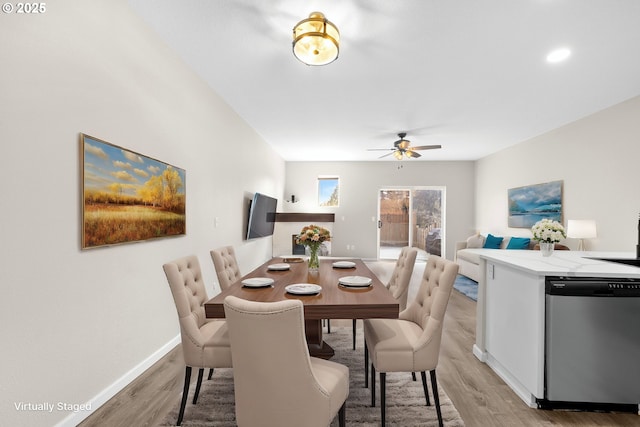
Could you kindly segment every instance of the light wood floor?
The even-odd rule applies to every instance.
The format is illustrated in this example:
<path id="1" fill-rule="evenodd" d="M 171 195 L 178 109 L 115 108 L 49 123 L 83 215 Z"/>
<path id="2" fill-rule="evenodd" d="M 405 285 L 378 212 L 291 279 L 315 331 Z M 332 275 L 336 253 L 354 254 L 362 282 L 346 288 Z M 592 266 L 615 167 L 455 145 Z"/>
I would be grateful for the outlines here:
<path id="1" fill-rule="evenodd" d="M 493 371 L 474 357 L 471 351 L 475 338 L 475 302 L 454 290 L 446 314 L 440 359 L 437 371 L 439 381 L 469 427 L 504 426 L 640 426 L 640 416 L 633 414 L 617 414 L 563 411 L 546 411 L 527 407 Z M 80 425 L 84 427 L 155 426 L 162 420 L 171 407 L 179 403 L 184 372 L 184 364 L 179 346 L 166 356 L 97 411 Z M 351 321 L 332 321 L 332 327 L 340 325 L 350 326 Z M 361 343 L 356 351 L 362 352 Z"/>

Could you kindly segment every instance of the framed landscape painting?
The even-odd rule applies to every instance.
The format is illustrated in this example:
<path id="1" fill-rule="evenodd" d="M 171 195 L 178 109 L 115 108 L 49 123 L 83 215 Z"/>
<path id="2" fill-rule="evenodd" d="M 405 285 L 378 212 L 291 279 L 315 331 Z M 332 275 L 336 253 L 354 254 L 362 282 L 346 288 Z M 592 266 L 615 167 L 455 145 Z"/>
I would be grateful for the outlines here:
<path id="1" fill-rule="evenodd" d="M 81 152 L 82 212 L 82 249 L 111 245 L 186 234 L 186 217 L 185 213 L 186 199 L 186 178 L 184 170 L 124 148 L 109 143 L 82 133 L 80 140 Z"/>
<path id="2" fill-rule="evenodd" d="M 508 226 L 516 228 L 530 228 L 539 220 L 546 218 L 562 223 L 562 219 L 563 181 L 554 181 L 546 183 L 514 188 L 508 190 Z"/>

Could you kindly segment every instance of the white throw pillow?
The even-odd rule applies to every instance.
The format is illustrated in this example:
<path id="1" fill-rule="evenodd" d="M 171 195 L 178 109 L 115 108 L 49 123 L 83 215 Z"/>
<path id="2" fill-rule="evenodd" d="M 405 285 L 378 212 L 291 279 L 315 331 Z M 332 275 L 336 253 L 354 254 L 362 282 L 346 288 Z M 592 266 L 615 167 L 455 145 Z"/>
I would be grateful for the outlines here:
<path id="1" fill-rule="evenodd" d="M 467 248 L 480 248 L 484 247 L 485 237 L 479 234 L 476 234 L 476 235 L 469 237 L 466 242 L 467 242 Z"/>

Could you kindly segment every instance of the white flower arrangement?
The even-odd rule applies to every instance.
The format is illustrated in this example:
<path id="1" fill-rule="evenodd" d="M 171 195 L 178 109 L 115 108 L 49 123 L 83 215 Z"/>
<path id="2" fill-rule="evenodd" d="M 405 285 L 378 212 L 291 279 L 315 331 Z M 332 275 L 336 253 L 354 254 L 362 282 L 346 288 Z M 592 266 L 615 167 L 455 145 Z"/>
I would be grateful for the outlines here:
<path id="1" fill-rule="evenodd" d="M 560 242 L 564 238 L 566 238 L 566 234 L 564 226 L 559 222 L 548 219 L 543 219 L 534 224 L 531 230 L 533 235 L 533 239 L 540 242 L 555 243 Z"/>

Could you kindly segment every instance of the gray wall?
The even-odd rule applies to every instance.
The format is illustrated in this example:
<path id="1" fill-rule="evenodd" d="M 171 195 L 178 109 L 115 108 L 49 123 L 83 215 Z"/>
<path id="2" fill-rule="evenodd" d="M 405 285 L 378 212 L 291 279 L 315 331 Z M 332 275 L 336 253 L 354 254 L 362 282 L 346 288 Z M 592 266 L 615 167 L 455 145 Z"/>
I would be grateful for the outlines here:
<path id="1" fill-rule="evenodd" d="M 294 204 L 284 202 L 283 210 L 291 212 L 333 212 L 336 216 L 332 246 L 332 255 L 377 258 L 377 225 L 378 191 L 383 188 L 410 186 L 437 186 L 446 188 L 446 257 L 453 260 L 453 251 L 456 241 L 463 240 L 473 231 L 474 213 L 475 162 L 437 162 L 404 160 L 391 162 L 286 162 L 286 175 L 285 198 L 295 195 L 300 201 Z M 317 178 L 324 175 L 338 176 L 340 180 L 340 206 L 331 208 L 317 206 Z M 347 245 L 355 246 L 355 250 L 347 251 Z"/>
<path id="2" fill-rule="evenodd" d="M 237 247 L 241 268 L 247 272 L 271 256 L 271 238 L 243 242 L 245 198 L 257 190 L 280 198 L 284 187 L 284 161 L 242 120 L 132 14 L 124 0 L 58 1 L 48 5 L 46 14 L 39 16 L 0 15 L 0 37 L 2 41 L 2 64 L 0 71 L 0 140 L 2 144 L 2 200 L 0 284 L 3 290 L 0 300 L 0 337 L 3 361 L 0 365 L 0 417 L 4 426 L 52 426 L 66 418 L 66 425 L 75 425 L 85 414 L 55 409 L 51 412 L 14 409 L 19 402 L 91 404 L 94 409 L 175 345 L 179 330 L 175 307 L 161 266 L 164 262 L 189 254 L 198 254 L 210 294 L 215 292 L 213 267 L 208 250 L 228 243 Z M 79 136 L 80 131 L 185 169 L 187 197 L 187 236 L 80 251 L 80 209 Z M 233 156 L 228 156 L 228 143 L 235 142 Z"/>

